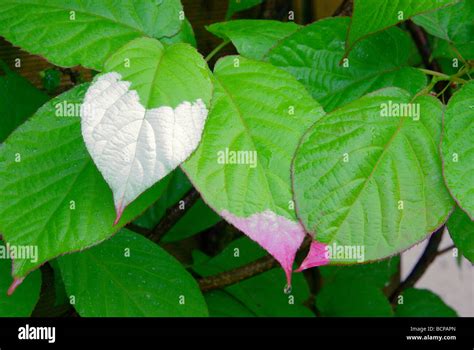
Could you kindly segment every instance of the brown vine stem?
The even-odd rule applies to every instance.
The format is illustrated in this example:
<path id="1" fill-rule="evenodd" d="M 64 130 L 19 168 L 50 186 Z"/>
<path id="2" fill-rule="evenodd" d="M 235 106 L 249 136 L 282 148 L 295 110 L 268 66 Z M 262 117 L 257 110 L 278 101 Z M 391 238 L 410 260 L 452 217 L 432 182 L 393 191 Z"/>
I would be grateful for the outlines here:
<path id="1" fill-rule="evenodd" d="M 445 228 L 445 225 L 444 225 L 434 233 L 433 233 L 423 253 L 418 261 L 410 273 L 404 281 L 400 283 L 400 284 L 390 296 L 390 300 L 393 304 L 398 296 L 405 290 L 414 286 L 419 279 L 421 278 L 428 268 L 438 255 L 438 248 L 441 242 Z"/>
<path id="2" fill-rule="evenodd" d="M 241 267 L 218 274 L 202 278 L 198 280 L 199 285 L 201 290 L 204 292 L 225 287 L 239 282 L 267 271 L 279 265 L 278 263 L 272 256 L 268 255 Z"/>
<path id="3" fill-rule="evenodd" d="M 163 218 L 153 229 L 149 231 L 144 233 L 144 235 L 154 242 L 159 243 L 165 234 L 177 223 L 196 202 L 200 196 L 196 190 L 197 189 L 193 188 L 188 191 L 184 197 L 173 206 L 167 209 L 165 214 Z M 143 233 L 136 230 L 138 229 L 132 224 L 126 226 L 136 232 Z"/>
<path id="4" fill-rule="evenodd" d="M 439 65 L 436 61 L 431 59 L 431 51 L 428 40 L 426 34 L 423 29 L 418 26 L 409 19 L 406 23 L 407 28 L 411 35 L 415 43 L 422 58 L 424 65 L 431 70 L 441 72 L 441 69 Z"/>
<path id="5" fill-rule="evenodd" d="M 199 199 L 200 195 L 194 187 L 186 193 L 176 204 L 167 209 L 161 221 L 156 226 L 151 229 L 145 228 L 131 222 L 124 227 L 132 231 L 142 235 L 158 243 L 161 239 L 186 213 L 195 203 Z"/>
<path id="6" fill-rule="evenodd" d="M 205 292 L 226 287 L 270 270 L 278 266 L 278 263 L 272 256 L 268 255 L 246 265 L 227 271 L 214 275 L 202 278 L 198 280 L 201 291 Z M 300 249 L 300 253 L 310 246 L 311 240 L 309 236 L 308 236 L 303 243 Z"/>
<path id="7" fill-rule="evenodd" d="M 77 85 L 79 83 L 78 79 L 80 75 L 79 73 L 75 71 L 70 68 L 59 68 L 61 72 L 62 73 L 68 76 L 73 86 Z"/>

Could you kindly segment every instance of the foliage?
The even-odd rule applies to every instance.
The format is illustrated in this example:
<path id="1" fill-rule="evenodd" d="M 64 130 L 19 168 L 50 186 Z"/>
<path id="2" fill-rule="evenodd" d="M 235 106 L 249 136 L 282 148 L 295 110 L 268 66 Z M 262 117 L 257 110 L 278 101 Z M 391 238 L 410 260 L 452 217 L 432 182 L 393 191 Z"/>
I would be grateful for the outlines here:
<path id="1" fill-rule="evenodd" d="M 400 290 L 403 303 L 394 303 L 393 276 L 399 273 L 399 254 L 446 225 L 458 249 L 471 262 L 474 258 L 474 160 L 473 1 L 355 0 L 352 18 L 332 17 L 303 26 L 289 21 L 231 19 L 236 13 L 261 4 L 263 0 L 229 0 L 226 22 L 211 24 L 206 30 L 224 41 L 205 60 L 198 51 L 195 34 L 179 0 L 140 1 L 19 0 L 3 0 L 0 9 L 0 35 L 9 42 L 58 66 L 42 72 L 43 88 L 52 95 L 59 90 L 63 68 L 78 66 L 92 70 L 93 80 L 50 98 L 14 71 L 13 64 L 1 64 L 0 99 L 0 230 L 4 243 L 10 247 L 37 247 L 37 256 L 9 256 L 2 244 L 0 316 L 30 316 L 39 298 L 41 283 L 39 267 L 47 262 L 53 266 L 58 303 L 68 303 L 81 316 L 289 316 L 455 316 L 456 312 L 430 291 L 414 289 Z M 409 19 L 426 30 L 433 53 L 429 58 L 419 46 L 403 22 Z M 203 290 L 206 281 L 247 268 L 248 276 Z M 209 63 L 219 50 L 231 42 L 239 54 L 221 57 L 213 67 Z M 433 70 L 438 58 L 445 72 Z M 277 267 L 267 252 L 284 268 Z"/>

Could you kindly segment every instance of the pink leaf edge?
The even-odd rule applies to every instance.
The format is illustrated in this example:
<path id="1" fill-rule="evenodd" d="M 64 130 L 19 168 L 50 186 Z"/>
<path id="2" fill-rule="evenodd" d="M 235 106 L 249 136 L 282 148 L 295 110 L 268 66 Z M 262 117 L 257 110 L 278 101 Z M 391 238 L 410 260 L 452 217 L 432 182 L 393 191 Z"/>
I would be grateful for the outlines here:
<path id="1" fill-rule="evenodd" d="M 305 237 L 305 230 L 299 222 L 290 220 L 269 210 L 254 214 L 248 217 L 238 217 L 226 210 L 224 210 L 219 214 L 230 223 L 244 233 L 250 238 L 255 241 L 277 260 L 285 271 L 288 286 L 291 286 L 291 278 L 295 256 Z"/>
<path id="2" fill-rule="evenodd" d="M 9 296 L 13 295 L 13 294 L 19 285 L 23 282 L 24 278 L 24 277 L 21 278 L 15 277 L 12 283 L 8 289 L 7 294 Z"/>
<path id="3" fill-rule="evenodd" d="M 330 261 L 328 256 L 327 245 L 316 241 L 312 241 L 309 252 L 299 268 L 295 272 L 302 272 L 302 271 L 313 267 L 327 265 Z"/>

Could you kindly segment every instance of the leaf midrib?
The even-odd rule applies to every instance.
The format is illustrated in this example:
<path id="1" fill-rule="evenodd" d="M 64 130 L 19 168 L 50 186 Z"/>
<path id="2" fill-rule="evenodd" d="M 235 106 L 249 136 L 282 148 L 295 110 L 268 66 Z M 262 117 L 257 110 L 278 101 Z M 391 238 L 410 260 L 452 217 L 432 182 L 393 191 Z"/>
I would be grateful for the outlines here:
<path id="1" fill-rule="evenodd" d="M 215 76 L 216 80 L 224 91 L 229 101 L 235 109 L 243 127 L 249 138 L 255 151 L 257 151 L 257 148 L 250 130 L 243 117 L 243 114 L 237 103 L 229 91 L 219 79 L 216 73 Z M 263 169 L 261 163 L 257 162 L 256 168 L 260 170 L 265 180 L 266 188 L 268 196 L 271 200 L 274 208 L 280 208 L 276 204 L 275 200 L 272 194 L 265 169 Z"/>
<path id="2" fill-rule="evenodd" d="M 339 232 L 340 232 L 341 228 L 349 216 L 353 209 L 355 205 L 359 200 L 362 194 L 365 190 L 368 184 L 373 177 L 380 163 L 385 156 L 388 150 L 393 142 L 400 132 L 405 122 L 405 118 L 401 118 L 397 128 L 390 139 L 384 147 L 382 152 L 373 168 L 371 172 L 365 181 L 362 188 L 359 192 L 349 208 L 346 214 L 343 218 L 339 223 L 337 230 L 335 230 L 333 234 L 330 235 L 328 242 L 332 242 Z"/>

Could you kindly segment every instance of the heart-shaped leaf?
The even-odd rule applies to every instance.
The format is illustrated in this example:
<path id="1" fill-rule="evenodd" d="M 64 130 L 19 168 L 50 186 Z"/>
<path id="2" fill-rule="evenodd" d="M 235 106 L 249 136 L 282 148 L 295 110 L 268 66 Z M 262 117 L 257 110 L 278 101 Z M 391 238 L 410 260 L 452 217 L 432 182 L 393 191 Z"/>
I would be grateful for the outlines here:
<path id="1" fill-rule="evenodd" d="M 296 153 L 293 165 L 293 181 L 297 213 L 309 233 L 315 233 L 318 241 L 329 246 L 329 259 L 344 264 L 381 259 L 406 249 L 423 239 L 444 223 L 453 207 L 453 203 L 442 180 L 440 158 L 438 153 L 443 105 L 433 97 L 422 96 L 412 101 L 408 92 L 394 88 L 388 88 L 368 95 L 334 111 L 321 119 L 305 134 Z"/>
<path id="2" fill-rule="evenodd" d="M 182 6 L 179 0 L 154 1 L 146 0 L 110 0 L 92 1 L 70 0 L 3 0 L 0 12 L 0 34 L 15 45 L 35 54 L 43 55 L 51 62 L 60 66 L 74 66 L 79 65 L 100 71 L 107 57 L 122 46 L 133 39 L 146 36 L 157 38 L 166 37 L 174 35 L 180 30 L 181 25 L 180 14 Z"/>
<path id="3" fill-rule="evenodd" d="M 228 221 L 256 241 L 278 260 L 285 270 L 289 280 L 295 254 L 305 236 L 305 232 L 296 218 L 292 197 L 290 175 L 290 165 L 299 140 L 307 128 L 324 114 L 321 107 L 290 74 L 267 63 L 255 61 L 237 56 L 228 56 L 218 61 L 215 68 L 215 91 L 211 109 L 201 143 L 195 153 L 183 166 L 189 178 L 200 192 L 205 202 Z"/>
<path id="4" fill-rule="evenodd" d="M 474 141 L 474 80 L 462 87 L 450 100 L 444 118 L 443 134 L 441 147 L 443 160 L 443 170 L 446 183 L 451 193 L 461 209 L 465 211 L 474 222 L 474 219 Z"/>
<path id="5" fill-rule="evenodd" d="M 189 157 L 199 143 L 207 114 L 207 108 L 212 92 L 212 87 L 207 64 L 194 48 L 186 44 L 176 44 L 165 48 L 158 40 L 142 38 L 133 41 L 122 48 L 109 58 L 105 64 L 106 73 L 96 77 L 86 94 L 81 113 L 83 137 L 88 150 L 102 175 L 113 191 L 118 222 L 125 207 L 134 200 L 144 191 L 163 178 Z"/>

